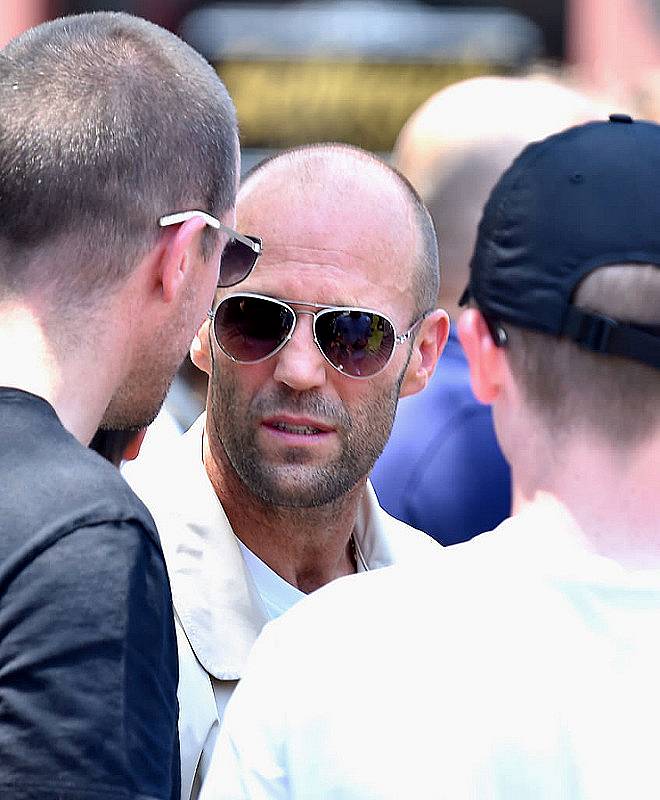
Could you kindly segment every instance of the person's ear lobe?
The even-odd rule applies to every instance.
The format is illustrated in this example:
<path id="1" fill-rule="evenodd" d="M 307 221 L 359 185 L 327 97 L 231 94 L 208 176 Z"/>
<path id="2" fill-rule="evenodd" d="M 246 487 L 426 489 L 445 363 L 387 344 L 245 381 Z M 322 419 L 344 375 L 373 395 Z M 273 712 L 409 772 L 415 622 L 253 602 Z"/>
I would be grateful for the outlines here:
<path id="1" fill-rule="evenodd" d="M 194 338 L 190 350 L 190 356 L 194 365 L 210 376 L 212 372 L 212 361 L 211 357 L 209 336 L 211 335 L 210 328 L 211 320 L 207 318 L 201 326 Z"/>
<path id="2" fill-rule="evenodd" d="M 458 335 L 468 361 L 470 372 L 472 388 L 475 395 L 482 403 L 489 404 L 495 401 L 499 395 L 503 383 L 505 363 L 505 356 L 502 347 L 498 347 L 494 341 L 486 321 L 480 311 L 476 309 L 467 309 L 460 316 L 458 322 Z"/>
<path id="3" fill-rule="evenodd" d="M 445 346 L 449 332 L 449 319 L 447 313 L 441 309 L 436 309 L 427 316 L 421 324 L 419 332 L 415 338 L 410 359 L 401 386 L 400 397 L 416 394 L 425 388 L 435 369 L 437 361 Z"/>
<path id="4" fill-rule="evenodd" d="M 166 231 L 167 240 L 159 258 L 156 263 L 156 280 L 164 302 L 171 303 L 178 294 L 188 275 L 200 246 L 200 232 L 207 226 L 201 217 L 195 217 Z"/>
<path id="5" fill-rule="evenodd" d="M 143 427 L 136 432 L 131 439 L 125 449 L 122 459 L 124 461 L 130 461 L 135 460 L 138 456 L 147 431 L 147 427 Z"/>

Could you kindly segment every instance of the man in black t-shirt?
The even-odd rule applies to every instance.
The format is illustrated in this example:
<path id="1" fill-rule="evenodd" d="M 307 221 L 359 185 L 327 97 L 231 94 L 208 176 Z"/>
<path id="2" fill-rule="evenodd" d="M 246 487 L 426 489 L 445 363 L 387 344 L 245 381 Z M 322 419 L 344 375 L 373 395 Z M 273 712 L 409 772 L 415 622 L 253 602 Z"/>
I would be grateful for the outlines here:
<path id="1" fill-rule="evenodd" d="M 179 797 L 177 721 L 177 659 L 169 584 L 153 519 L 110 464 L 85 447 L 98 426 L 137 430 L 156 415 L 172 376 L 212 300 L 222 247 L 240 247 L 233 231 L 238 159 L 235 113 L 229 96 L 210 65 L 174 36 L 145 21 L 122 14 L 99 14 L 65 18 L 33 29 L 0 51 L 0 797 L 16 800 L 46 798 L 162 800 Z"/>

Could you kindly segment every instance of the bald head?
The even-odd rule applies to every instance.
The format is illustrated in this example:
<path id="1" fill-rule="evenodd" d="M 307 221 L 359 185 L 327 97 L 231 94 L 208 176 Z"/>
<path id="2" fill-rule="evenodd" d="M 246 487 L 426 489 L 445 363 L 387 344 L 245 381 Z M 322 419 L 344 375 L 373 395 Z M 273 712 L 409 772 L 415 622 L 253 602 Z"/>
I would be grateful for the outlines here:
<path id="1" fill-rule="evenodd" d="M 602 116 L 602 111 L 595 102 L 572 90 L 546 79 L 521 79 L 488 77 L 467 80 L 453 85 L 435 95 L 416 111 L 403 128 L 395 145 L 394 162 L 417 190 L 431 212 L 438 233 L 444 273 L 441 304 L 454 308 L 467 280 L 470 260 L 483 207 L 496 181 L 526 144 L 567 127 Z"/>
<path id="2" fill-rule="evenodd" d="M 260 162 L 244 178 L 241 191 L 249 190 L 255 180 L 263 181 L 266 177 L 273 182 L 279 178 L 289 181 L 315 182 L 321 176 L 328 178 L 340 185 L 346 182 L 347 177 L 359 172 L 359 178 L 375 174 L 390 181 L 405 194 L 411 192 L 408 182 L 383 161 L 369 152 L 360 148 L 340 143 L 317 143 L 284 150 Z M 417 193 L 412 189 L 412 197 L 407 200 L 419 202 Z"/>
<path id="3" fill-rule="evenodd" d="M 285 151 L 260 163 L 245 178 L 239 193 L 238 212 L 241 223 L 248 229 L 250 222 L 241 218 L 257 196 L 262 201 L 266 198 L 280 205 L 286 202 L 289 214 L 304 213 L 306 225 L 322 228 L 327 225 L 327 214 L 331 210 L 335 219 L 345 216 L 346 227 L 355 226 L 367 233 L 376 226 L 400 232 L 402 269 L 409 263 L 409 290 L 413 298 L 415 313 L 419 314 L 435 306 L 439 285 L 439 268 L 436 235 L 430 215 L 417 193 L 405 177 L 373 155 L 359 148 L 335 143 L 304 146 Z M 260 219 L 259 231 L 268 247 L 268 236 Z M 376 258 L 387 263 L 386 253 L 373 252 Z M 358 216 L 350 207 L 355 205 L 359 207 Z"/>
<path id="4" fill-rule="evenodd" d="M 399 397 L 417 393 L 426 386 L 449 333 L 446 313 L 433 309 L 438 281 L 437 245 L 430 216 L 406 180 L 367 152 L 339 145 L 320 145 L 288 151 L 262 164 L 247 177 L 239 191 L 236 212 L 238 230 L 257 233 L 264 243 L 260 260 L 238 289 L 220 290 L 217 309 L 193 349 L 195 362 L 211 376 L 209 400 L 209 446 L 224 476 L 237 476 L 241 486 L 269 508 L 312 508 L 358 497 L 369 473 L 389 437 Z M 238 342 L 248 347 L 240 352 L 233 347 Z M 419 280 L 423 263 L 426 281 Z"/>

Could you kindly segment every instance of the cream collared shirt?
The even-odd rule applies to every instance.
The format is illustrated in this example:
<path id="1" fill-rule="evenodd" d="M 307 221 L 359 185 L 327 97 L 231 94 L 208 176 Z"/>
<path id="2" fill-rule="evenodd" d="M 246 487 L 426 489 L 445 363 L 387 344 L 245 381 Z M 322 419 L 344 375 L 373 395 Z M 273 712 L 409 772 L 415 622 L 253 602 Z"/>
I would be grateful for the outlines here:
<path id="1" fill-rule="evenodd" d="M 160 535 L 171 583 L 179 651 L 179 722 L 182 800 L 197 798 L 206 774 L 226 704 L 243 672 L 248 654 L 269 617 L 240 551 L 237 539 L 206 473 L 202 460 L 202 435 L 205 419 L 203 414 L 187 433 L 156 460 L 136 466 L 127 475 L 128 480 L 154 516 Z M 440 546 L 428 536 L 391 517 L 379 507 L 372 485 L 367 484 L 359 509 L 354 533 L 361 553 L 369 570 L 404 562 L 423 562 Z"/>

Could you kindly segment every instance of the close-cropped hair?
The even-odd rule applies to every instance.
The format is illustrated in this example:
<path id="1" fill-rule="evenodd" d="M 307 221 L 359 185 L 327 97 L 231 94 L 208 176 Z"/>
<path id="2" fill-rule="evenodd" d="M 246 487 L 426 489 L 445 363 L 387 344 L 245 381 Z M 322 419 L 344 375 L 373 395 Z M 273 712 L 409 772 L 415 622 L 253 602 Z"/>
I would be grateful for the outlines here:
<path id="1" fill-rule="evenodd" d="M 421 244 L 417 268 L 415 274 L 415 295 L 417 299 L 416 312 L 418 316 L 434 309 L 437 305 L 440 286 L 440 260 L 438 246 L 438 236 L 433 219 L 429 211 L 415 190 L 405 177 L 398 170 L 394 170 L 414 194 L 416 199 L 414 206 L 417 221 Z"/>
<path id="2" fill-rule="evenodd" d="M 402 193 L 412 210 L 418 234 L 418 249 L 411 290 L 415 300 L 415 315 L 420 316 L 436 307 L 440 280 L 440 269 L 437 238 L 434 223 L 430 214 L 415 188 L 401 172 L 371 153 L 358 147 L 341 143 L 331 142 L 303 145 L 287 149 L 264 159 L 247 172 L 243 181 L 243 185 L 281 160 L 288 160 L 293 165 L 309 165 L 304 156 L 323 153 L 334 154 L 362 161 L 389 174 Z"/>
<path id="3" fill-rule="evenodd" d="M 569 434 L 575 428 L 590 429 L 614 445 L 628 448 L 643 441 L 660 426 L 660 371 L 648 365 L 626 358 L 592 352 L 567 339 L 561 339 L 504 323 L 508 335 L 507 356 L 513 374 L 522 389 L 525 399 L 550 431 Z M 653 265 L 613 265 L 595 270 L 584 279 L 575 293 L 574 304 L 586 310 L 608 316 L 618 321 L 657 327 L 660 323 L 660 268 Z"/>
<path id="4" fill-rule="evenodd" d="M 237 131 L 234 105 L 214 70 L 198 53 L 172 34 L 144 20 L 126 14 L 105 12 L 63 18 L 38 26 L 9 43 L 0 53 L 0 296 L 46 286 L 57 304 L 70 304 L 96 296 L 126 278 L 159 238 L 158 217 L 178 211 L 200 209 L 219 217 L 234 205 L 237 176 Z M 205 259 L 213 252 L 214 231 L 206 230 L 202 246 Z"/>

